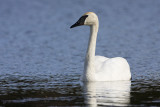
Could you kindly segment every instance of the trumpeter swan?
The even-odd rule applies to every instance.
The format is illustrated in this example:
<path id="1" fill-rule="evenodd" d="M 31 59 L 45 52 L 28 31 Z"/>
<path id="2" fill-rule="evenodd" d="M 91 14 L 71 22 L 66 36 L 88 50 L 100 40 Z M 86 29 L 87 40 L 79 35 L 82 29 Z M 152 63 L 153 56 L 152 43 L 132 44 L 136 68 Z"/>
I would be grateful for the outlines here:
<path id="1" fill-rule="evenodd" d="M 98 29 L 99 25 L 98 16 L 93 12 L 87 12 L 74 24 L 69 28 L 71 28 L 82 25 L 86 25 L 90 26 L 90 37 L 88 45 L 88 47 L 85 59 L 84 67 L 84 71 L 81 77 L 81 80 L 84 81 L 108 81 L 125 80 L 130 80 L 131 78 L 130 68 L 128 63 L 125 59 L 121 57 L 109 58 L 102 56 L 95 56 L 96 41 L 97 37 Z"/>

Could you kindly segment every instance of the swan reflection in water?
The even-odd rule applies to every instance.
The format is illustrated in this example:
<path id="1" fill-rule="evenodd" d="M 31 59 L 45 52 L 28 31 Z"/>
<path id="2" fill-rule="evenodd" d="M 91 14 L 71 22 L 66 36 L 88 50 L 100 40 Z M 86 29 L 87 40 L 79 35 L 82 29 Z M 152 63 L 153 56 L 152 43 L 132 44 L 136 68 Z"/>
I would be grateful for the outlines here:
<path id="1" fill-rule="evenodd" d="M 127 106 L 130 102 L 130 91 L 131 81 L 114 81 L 112 82 L 89 82 L 81 83 L 82 86 L 84 91 L 85 103 L 86 104 L 92 107 L 99 105 L 103 105 L 118 106 Z"/>

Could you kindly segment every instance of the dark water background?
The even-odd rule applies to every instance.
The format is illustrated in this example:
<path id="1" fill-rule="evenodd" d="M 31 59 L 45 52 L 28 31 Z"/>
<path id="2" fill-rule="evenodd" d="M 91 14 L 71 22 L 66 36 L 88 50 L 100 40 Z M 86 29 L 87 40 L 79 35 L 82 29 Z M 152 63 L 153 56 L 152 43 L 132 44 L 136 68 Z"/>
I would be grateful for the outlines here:
<path id="1" fill-rule="evenodd" d="M 0 0 L 0 106 L 38 106 L 36 107 L 45 106 L 84 106 L 88 105 L 93 106 L 107 105 L 118 106 L 160 106 L 160 56 L 160 0 L 154 0 L 97 0 L 96 1 L 90 0 L 28 0 Z M 94 11 L 99 17 L 100 25 L 97 42 L 96 54 L 111 57 L 121 56 L 127 59 L 131 67 L 132 81 L 91 83 L 83 84 L 79 82 L 79 78 L 83 70 L 83 64 L 89 36 L 89 27 L 80 27 L 73 29 L 69 28 L 79 17 L 87 11 Z"/>

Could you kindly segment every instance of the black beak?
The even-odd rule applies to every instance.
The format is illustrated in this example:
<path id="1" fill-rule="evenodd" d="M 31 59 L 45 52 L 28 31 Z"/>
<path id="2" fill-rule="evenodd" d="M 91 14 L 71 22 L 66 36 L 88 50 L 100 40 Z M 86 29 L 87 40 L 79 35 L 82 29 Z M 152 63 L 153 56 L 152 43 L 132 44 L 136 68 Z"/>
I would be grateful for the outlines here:
<path id="1" fill-rule="evenodd" d="M 73 28 L 81 25 L 78 20 L 77 22 L 70 27 L 71 28 Z"/>
<path id="2" fill-rule="evenodd" d="M 74 24 L 69 28 L 73 28 L 79 26 L 84 25 L 85 20 L 88 16 L 89 15 L 84 15 L 86 16 L 83 16 Z"/>

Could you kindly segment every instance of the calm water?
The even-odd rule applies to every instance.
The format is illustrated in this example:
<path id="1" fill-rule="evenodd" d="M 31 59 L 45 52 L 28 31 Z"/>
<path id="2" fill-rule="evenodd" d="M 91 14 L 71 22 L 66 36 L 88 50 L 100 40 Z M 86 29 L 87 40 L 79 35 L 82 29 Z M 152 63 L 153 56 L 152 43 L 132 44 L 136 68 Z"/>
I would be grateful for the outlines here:
<path id="1" fill-rule="evenodd" d="M 105 105 L 114 106 L 160 106 L 160 56 L 160 1 L 156 0 L 152 1 L 141 0 L 128 1 L 130 0 L 121 0 L 117 1 L 113 0 L 102 0 L 98 1 L 88 0 L 70 0 L 66 1 L 58 0 L 4 0 L 0 2 L 0 106 L 48 106 L 64 106 L 68 105 L 75 106 L 101 106 Z M 99 17 L 100 22 L 100 26 L 97 43 L 96 54 L 111 57 L 121 56 L 127 59 L 131 67 L 132 81 L 104 82 L 81 83 L 79 80 L 81 74 L 83 70 L 83 64 L 89 36 L 89 27 L 78 27 L 74 29 L 69 28 L 72 24 L 76 22 L 79 17 L 87 11 L 95 11 Z"/>

